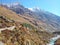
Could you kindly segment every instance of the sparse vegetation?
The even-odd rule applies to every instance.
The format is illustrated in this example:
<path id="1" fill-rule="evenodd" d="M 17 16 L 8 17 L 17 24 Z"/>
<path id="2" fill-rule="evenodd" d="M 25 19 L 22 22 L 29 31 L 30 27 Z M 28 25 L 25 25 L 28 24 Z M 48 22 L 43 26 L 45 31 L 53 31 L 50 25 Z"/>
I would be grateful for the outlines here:
<path id="1" fill-rule="evenodd" d="M 35 29 L 34 28 L 31 24 L 25 23 L 22 24 L 22 25 L 27 28 L 31 29 Z"/>
<path id="2" fill-rule="evenodd" d="M 0 41 L 3 42 L 4 44 L 6 44 L 6 45 L 26 45 L 27 44 L 27 45 L 45 45 L 49 41 L 48 39 L 53 36 L 50 34 L 47 33 L 47 32 L 44 32 L 44 31 L 41 32 L 41 31 L 39 32 L 39 30 L 36 29 L 32 24 L 33 24 L 26 20 L 25 19 L 21 18 L 18 15 L 11 11 L 10 11 L 4 8 L 4 7 L 0 7 L 1 10 L 0 10 L 0 13 L 2 15 L 2 17 L 0 17 L 1 19 L 0 20 L 1 25 L 0 26 L 1 28 L 5 28 L 6 27 L 16 26 L 15 29 L 11 30 L 6 29 L 6 30 L 1 31 L 1 33 L 0 33 Z M 13 22 L 10 22 L 10 21 L 13 21 Z M 34 29 L 36 29 L 36 31 Z M 4 9 L 4 11 L 3 10 Z M 3 12 L 5 12 L 3 13 Z M 4 17 L 4 16 L 6 16 Z M 11 14 L 10 13 L 11 13 Z M 22 20 L 21 19 L 22 19 Z M 7 22 L 8 21 L 8 22 Z M 25 21 L 26 21 L 26 22 Z M 24 22 L 25 22 L 25 23 Z M 47 37 L 47 38 L 46 38 Z"/>

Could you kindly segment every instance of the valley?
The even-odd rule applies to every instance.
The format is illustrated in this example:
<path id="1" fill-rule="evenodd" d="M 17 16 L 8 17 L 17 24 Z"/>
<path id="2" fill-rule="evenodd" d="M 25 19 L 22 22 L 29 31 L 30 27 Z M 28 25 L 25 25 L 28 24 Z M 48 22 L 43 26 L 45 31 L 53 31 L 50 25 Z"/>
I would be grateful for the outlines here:
<path id="1" fill-rule="evenodd" d="M 0 44 L 3 45 L 54 45 L 55 41 L 59 38 L 60 38 L 60 36 L 58 36 L 58 32 L 60 29 L 60 17 L 55 15 L 51 13 L 46 11 L 38 10 L 37 8 L 33 10 L 35 11 L 30 10 L 27 8 L 26 8 L 23 6 L 19 4 L 15 5 L 10 5 L 10 7 L 9 7 L 6 5 L 2 5 L 4 4 L 0 5 Z M 57 35 L 55 34 L 57 33 Z M 56 35 L 56 38 L 55 36 Z"/>

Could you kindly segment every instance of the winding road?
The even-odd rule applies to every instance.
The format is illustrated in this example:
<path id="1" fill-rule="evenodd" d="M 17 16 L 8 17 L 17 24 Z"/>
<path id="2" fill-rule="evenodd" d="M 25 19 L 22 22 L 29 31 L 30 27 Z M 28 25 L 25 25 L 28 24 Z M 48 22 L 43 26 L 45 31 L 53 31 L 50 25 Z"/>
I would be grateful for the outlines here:
<path id="1" fill-rule="evenodd" d="M 12 27 L 8 27 L 2 28 L 0 30 L 0 34 L 2 30 L 7 30 L 5 29 L 12 30 L 16 27 L 14 26 L 10 26 Z"/>
<path id="2" fill-rule="evenodd" d="M 16 27 L 14 26 L 10 26 L 12 27 L 8 27 L 2 28 L 0 30 L 0 34 L 2 30 L 7 30 L 5 29 L 12 30 Z M 4 45 L 4 43 L 0 41 L 0 45 Z"/>

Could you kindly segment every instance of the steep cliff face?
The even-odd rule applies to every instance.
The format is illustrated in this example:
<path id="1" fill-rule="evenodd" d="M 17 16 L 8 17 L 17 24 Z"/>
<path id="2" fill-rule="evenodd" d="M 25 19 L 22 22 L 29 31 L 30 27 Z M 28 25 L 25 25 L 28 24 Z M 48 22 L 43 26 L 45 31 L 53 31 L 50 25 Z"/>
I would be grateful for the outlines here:
<path id="1" fill-rule="evenodd" d="M 0 6 L 0 40 L 3 44 L 8 45 L 46 45 L 49 41 L 49 40 L 52 36 L 53 35 L 49 33 L 44 30 L 43 27 L 40 27 L 39 31 L 36 27 L 35 29 L 35 25 L 24 18 L 18 15 L 14 12 L 10 10 L 5 8 L 5 7 Z"/>

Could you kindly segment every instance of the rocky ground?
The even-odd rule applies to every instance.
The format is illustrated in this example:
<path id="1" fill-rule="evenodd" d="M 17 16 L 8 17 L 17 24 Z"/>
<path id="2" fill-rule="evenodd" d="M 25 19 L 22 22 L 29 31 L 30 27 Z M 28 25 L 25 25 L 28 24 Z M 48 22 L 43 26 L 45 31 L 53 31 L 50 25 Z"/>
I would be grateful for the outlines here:
<path id="1" fill-rule="evenodd" d="M 46 30 L 44 29 L 46 28 L 48 28 L 49 26 L 46 27 L 46 26 L 45 26 L 38 25 L 41 27 L 37 28 L 39 27 L 36 27 L 36 23 L 37 22 L 32 20 L 30 17 L 30 20 L 31 20 L 34 22 L 36 22 L 34 23 L 30 23 L 32 22 L 27 20 L 23 18 L 14 12 L 10 10 L 5 8 L 5 7 L 0 6 L 0 44 L 3 45 L 47 45 L 45 44 L 49 43 L 49 39 L 53 36 L 51 33 L 46 32 Z M 41 23 L 43 22 L 40 22 L 42 25 L 45 25 Z M 45 27 L 44 28 L 42 27 Z M 38 22 L 38 23 L 39 23 L 39 22 Z"/>
<path id="2" fill-rule="evenodd" d="M 0 29 L 3 28 L 1 29 L 6 28 L 3 30 L 1 30 L 0 35 L 0 41 L 5 45 L 46 45 L 49 41 L 49 39 L 53 36 L 51 34 L 45 31 L 42 31 L 38 30 L 31 25 L 26 23 L 15 22 L 14 20 L 7 20 L 5 16 L 5 18 L 2 16 L 0 16 Z M 9 28 L 13 28 L 11 27 L 15 26 L 12 30 Z M 8 29 L 7 30 L 7 28 L 8 28 Z"/>

